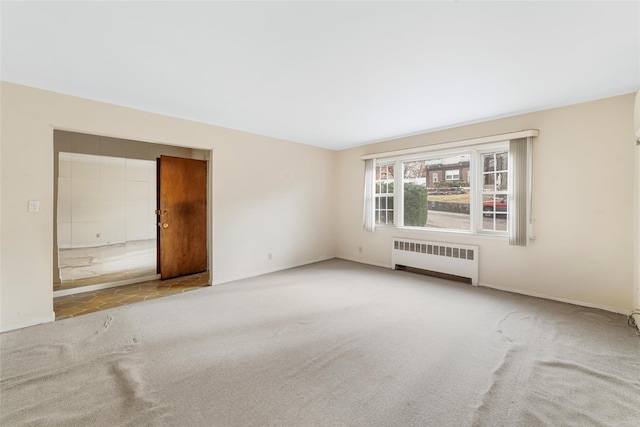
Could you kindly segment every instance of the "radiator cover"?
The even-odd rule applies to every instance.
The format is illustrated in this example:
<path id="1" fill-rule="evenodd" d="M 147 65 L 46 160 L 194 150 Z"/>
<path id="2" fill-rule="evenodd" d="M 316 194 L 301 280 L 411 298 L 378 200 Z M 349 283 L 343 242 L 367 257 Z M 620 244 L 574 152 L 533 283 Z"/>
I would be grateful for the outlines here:
<path id="1" fill-rule="evenodd" d="M 449 243 L 398 238 L 392 238 L 392 266 L 394 270 L 398 266 L 412 267 L 435 272 L 470 278 L 472 285 L 478 286 L 478 260 L 479 250 L 478 246 L 472 246 Z"/>

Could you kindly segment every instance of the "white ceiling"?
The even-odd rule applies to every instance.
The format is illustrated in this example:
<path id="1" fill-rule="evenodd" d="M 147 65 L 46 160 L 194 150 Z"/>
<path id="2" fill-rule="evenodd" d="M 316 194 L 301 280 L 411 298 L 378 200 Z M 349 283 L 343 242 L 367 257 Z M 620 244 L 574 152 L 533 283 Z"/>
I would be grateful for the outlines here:
<path id="1" fill-rule="evenodd" d="M 633 92 L 640 86 L 640 2 L 633 2 L 305 2 L 1 2 L 1 76 L 2 80 L 332 149 L 338 149 L 431 130 Z"/>

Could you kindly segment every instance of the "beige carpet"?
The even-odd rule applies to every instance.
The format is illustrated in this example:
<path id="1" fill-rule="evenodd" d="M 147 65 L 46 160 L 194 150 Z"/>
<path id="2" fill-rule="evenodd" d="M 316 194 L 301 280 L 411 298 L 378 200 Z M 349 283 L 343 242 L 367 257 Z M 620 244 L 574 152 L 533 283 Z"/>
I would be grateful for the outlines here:
<path id="1" fill-rule="evenodd" d="M 1 365 L 0 426 L 42 425 L 85 426 L 486 426 L 591 425 L 640 426 L 640 339 L 621 315 L 455 283 L 338 260 L 331 261 L 7 333 L 1 334 Z"/>

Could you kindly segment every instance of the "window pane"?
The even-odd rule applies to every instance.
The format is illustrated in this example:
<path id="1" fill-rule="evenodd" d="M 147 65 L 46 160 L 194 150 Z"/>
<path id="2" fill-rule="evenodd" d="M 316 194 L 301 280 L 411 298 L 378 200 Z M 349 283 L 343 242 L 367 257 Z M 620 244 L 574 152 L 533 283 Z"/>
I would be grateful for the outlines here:
<path id="1" fill-rule="evenodd" d="M 483 174 L 482 199 L 482 207 L 483 213 L 481 229 L 487 231 L 507 231 L 508 227 L 508 223 L 507 219 L 508 213 L 507 201 L 508 191 L 508 151 L 497 152 L 482 154 Z"/>
<path id="2" fill-rule="evenodd" d="M 506 215 L 498 214 L 491 214 L 488 217 L 483 215 L 483 224 L 482 229 L 485 231 L 507 231 L 507 224 Z"/>
<path id="3" fill-rule="evenodd" d="M 483 172 L 491 172 L 495 171 L 495 159 L 493 154 L 488 154 L 490 155 L 483 155 L 483 163 L 484 167 L 483 168 Z"/>
<path id="4" fill-rule="evenodd" d="M 437 228 L 459 230 L 470 230 L 470 184 L 468 180 L 471 176 L 470 169 L 470 154 L 465 154 L 418 161 L 403 162 L 404 226 Z"/>
<path id="5" fill-rule="evenodd" d="M 506 231 L 508 223 L 507 218 L 508 214 L 507 209 L 507 194 L 502 194 L 500 195 L 483 195 L 483 207 L 482 230 L 489 231 Z"/>
<path id="6" fill-rule="evenodd" d="M 496 176 L 496 190 L 499 191 L 506 191 L 508 188 L 508 181 L 507 172 L 503 172 L 501 173 L 497 173 Z"/>
<path id="7" fill-rule="evenodd" d="M 376 224 L 393 224 L 393 217 L 392 213 L 393 205 L 393 196 L 387 196 L 394 193 L 394 169 L 393 165 L 381 165 L 376 167 L 375 175 L 376 179 L 375 188 L 376 193 L 375 204 L 375 218 Z"/>
<path id="8" fill-rule="evenodd" d="M 495 154 L 496 162 L 496 171 L 507 171 L 508 169 L 508 152 L 500 152 L 502 153 L 497 153 Z"/>
<path id="9" fill-rule="evenodd" d="M 428 206 L 427 195 L 427 165 L 426 161 L 416 161 L 412 162 L 405 162 L 403 166 L 404 172 L 403 184 L 404 198 L 404 226 L 422 227 L 426 226 Z"/>
<path id="10" fill-rule="evenodd" d="M 491 174 L 484 174 L 483 178 L 484 178 L 483 190 L 486 191 L 495 191 L 495 176 L 492 172 Z"/>

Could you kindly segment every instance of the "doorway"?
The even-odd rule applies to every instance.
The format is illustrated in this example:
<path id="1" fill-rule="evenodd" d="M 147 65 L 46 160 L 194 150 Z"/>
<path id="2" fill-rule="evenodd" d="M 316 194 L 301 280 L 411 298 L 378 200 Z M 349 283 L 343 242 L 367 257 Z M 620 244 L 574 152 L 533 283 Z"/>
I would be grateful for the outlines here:
<path id="1" fill-rule="evenodd" d="M 58 156 L 57 239 L 58 251 L 59 291 L 91 285 L 141 278 L 153 279 L 156 274 L 156 233 L 153 215 L 156 196 L 156 182 L 155 161 L 79 153 L 60 152 Z"/>
<path id="2" fill-rule="evenodd" d="M 158 279 L 157 232 L 156 204 L 157 190 L 156 159 L 165 156 L 198 161 L 205 165 L 202 193 L 204 197 L 204 228 L 201 233 L 204 244 L 204 268 L 199 271 L 206 271 L 209 264 L 209 235 L 206 231 L 210 218 L 207 162 L 210 158 L 210 151 L 56 130 L 54 134 L 54 264 L 53 269 L 54 297 L 74 294 Z"/>

